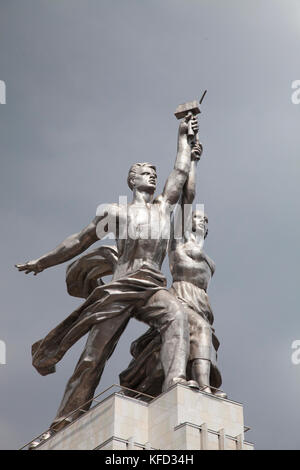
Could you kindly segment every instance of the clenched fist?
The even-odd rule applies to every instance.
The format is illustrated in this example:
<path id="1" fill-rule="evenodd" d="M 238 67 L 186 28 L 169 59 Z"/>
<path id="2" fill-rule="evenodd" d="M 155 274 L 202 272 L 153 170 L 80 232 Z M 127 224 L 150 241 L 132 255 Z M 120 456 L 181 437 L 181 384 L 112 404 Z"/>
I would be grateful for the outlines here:
<path id="1" fill-rule="evenodd" d="M 186 117 L 180 122 L 179 131 L 179 136 L 188 135 L 190 129 L 191 129 L 195 136 L 197 134 L 199 129 L 198 122 L 197 118 L 191 113 L 188 113 Z"/>
<path id="2" fill-rule="evenodd" d="M 192 147 L 191 156 L 191 160 L 194 161 L 199 161 L 201 157 L 203 150 L 202 144 L 201 143 L 197 143 Z"/>

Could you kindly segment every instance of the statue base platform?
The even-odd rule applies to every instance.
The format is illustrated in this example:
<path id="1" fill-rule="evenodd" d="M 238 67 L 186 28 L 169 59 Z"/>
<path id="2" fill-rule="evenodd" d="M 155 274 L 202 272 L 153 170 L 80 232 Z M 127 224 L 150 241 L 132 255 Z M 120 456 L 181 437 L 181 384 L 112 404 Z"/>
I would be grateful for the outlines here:
<path id="1" fill-rule="evenodd" d="M 254 448 L 252 444 L 244 440 L 244 427 L 243 406 L 239 403 L 226 399 L 219 398 L 178 384 L 166 392 L 148 402 L 127 396 L 122 391 L 111 394 L 71 424 L 38 446 L 35 450 L 250 450 Z"/>

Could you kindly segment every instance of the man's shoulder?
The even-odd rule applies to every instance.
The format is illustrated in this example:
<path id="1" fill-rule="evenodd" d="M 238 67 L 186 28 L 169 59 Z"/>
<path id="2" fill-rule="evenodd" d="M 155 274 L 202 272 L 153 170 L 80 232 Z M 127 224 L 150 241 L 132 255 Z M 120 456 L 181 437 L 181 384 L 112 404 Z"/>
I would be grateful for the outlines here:
<path id="1" fill-rule="evenodd" d="M 113 215 L 117 216 L 119 214 L 120 210 L 120 205 L 117 203 L 104 203 L 106 204 L 101 204 L 97 206 L 96 215 L 98 217 L 102 217 L 108 215 L 110 216 Z"/>
<path id="2" fill-rule="evenodd" d="M 163 194 L 159 194 L 153 201 L 154 206 L 155 205 L 158 205 L 167 210 L 171 213 L 174 209 L 176 207 L 176 203 L 175 205 L 172 205 L 169 201 Z"/>

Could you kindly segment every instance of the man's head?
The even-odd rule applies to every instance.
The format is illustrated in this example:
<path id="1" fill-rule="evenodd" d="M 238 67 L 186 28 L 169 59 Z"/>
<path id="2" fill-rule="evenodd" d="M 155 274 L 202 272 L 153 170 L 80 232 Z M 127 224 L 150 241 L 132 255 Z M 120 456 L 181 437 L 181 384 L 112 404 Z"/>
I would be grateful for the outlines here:
<path id="1" fill-rule="evenodd" d="M 156 183 L 157 179 L 156 168 L 155 166 L 149 163 L 145 162 L 146 163 L 136 163 L 132 165 L 129 171 L 127 180 L 129 188 L 132 190 L 137 189 L 140 191 L 144 191 L 154 193 L 156 188 Z"/>
<path id="2" fill-rule="evenodd" d="M 206 236 L 207 238 L 208 230 L 207 226 L 208 224 L 208 219 L 207 215 L 200 211 L 195 210 L 197 211 L 193 211 L 192 216 L 192 232 L 196 232 L 197 234 L 201 235 L 201 233 L 205 240 Z"/>

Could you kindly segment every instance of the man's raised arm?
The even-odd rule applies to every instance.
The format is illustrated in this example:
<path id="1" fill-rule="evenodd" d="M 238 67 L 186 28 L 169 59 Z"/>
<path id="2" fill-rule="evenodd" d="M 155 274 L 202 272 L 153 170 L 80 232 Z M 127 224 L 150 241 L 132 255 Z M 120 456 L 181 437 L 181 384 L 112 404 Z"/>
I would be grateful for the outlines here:
<path id="1" fill-rule="evenodd" d="M 53 250 L 37 259 L 21 264 L 15 265 L 19 271 L 25 271 L 25 275 L 33 271 L 35 275 L 38 273 L 49 267 L 57 265 L 69 260 L 80 254 L 99 239 L 96 232 L 97 225 L 102 219 L 106 217 L 107 213 L 106 213 L 101 216 L 96 216 L 91 223 L 78 233 L 69 236 Z"/>
<path id="2" fill-rule="evenodd" d="M 186 232 L 191 229 L 193 208 L 193 203 L 195 198 L 196 192 L 196 182 L 197 164 L 201 157 L 203 149 L 201 144 L 197 143 L 192 147 L 191 156 L 191 165 L 189 174 L 183 188 L 182 194 L 181 205 L 182 234 L 184 236 Z"/>
<path id="3" fill-rule="evenodd" d="M 191 119 L 191 126 L 195 135 L 198 131 L 198 120 L 191 115 L 188 115 L 180 124 L 178 134 L 178 138 L 177 155 L 173 171 L 172 171 L 167 180 L 162 195 L 162 199 L 171 205 L 173 205 L 177 203 L 181 194 L 185 182 L 189 174 L 191 162 L 191 146 L 190 137 L 188 137 L 188 123 Z"/>

